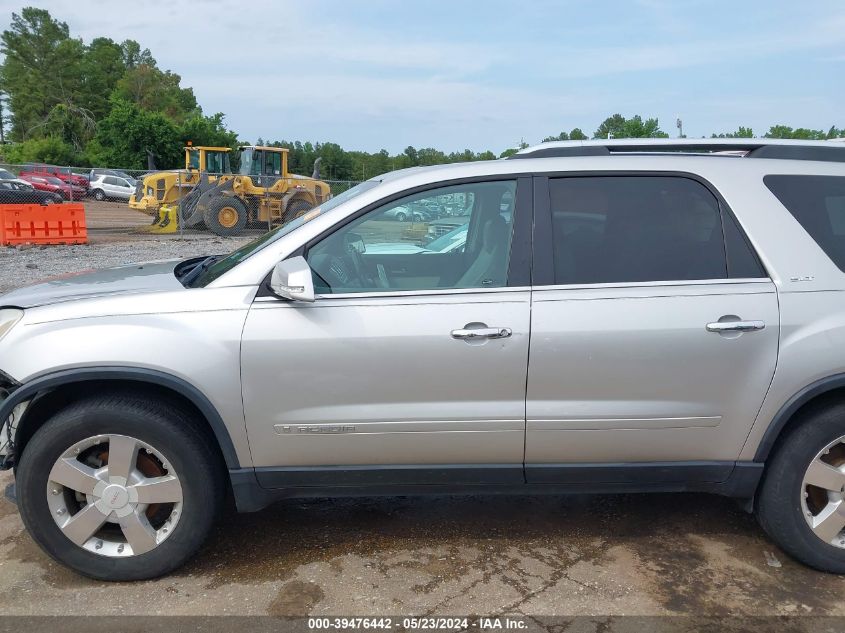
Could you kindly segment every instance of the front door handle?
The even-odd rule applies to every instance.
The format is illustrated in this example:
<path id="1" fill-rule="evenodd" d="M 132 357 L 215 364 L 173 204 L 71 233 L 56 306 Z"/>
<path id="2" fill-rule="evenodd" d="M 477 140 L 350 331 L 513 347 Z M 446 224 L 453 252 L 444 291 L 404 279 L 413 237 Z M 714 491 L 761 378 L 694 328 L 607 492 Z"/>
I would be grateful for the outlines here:
<path id="1" fill-rule="evenodd" d="M 498 339 L 510 337 L 512 334 L 512 329 L 504 327 L 484 327 L 472 329 L 465 328 L 452 330 L 451 333 L 452 338 L 468 340 L 485 339 Z"/>
<path id="2" fill-rule="evenodd" d="M 736 321 L 719 321 L 706 324 L 706 331 L 719 333 L 726 332 L 751 332 L 761 330 L 765 328 L 765 322 L 758 320 L 751 320 L 747 321 L 740 320 Z"/>

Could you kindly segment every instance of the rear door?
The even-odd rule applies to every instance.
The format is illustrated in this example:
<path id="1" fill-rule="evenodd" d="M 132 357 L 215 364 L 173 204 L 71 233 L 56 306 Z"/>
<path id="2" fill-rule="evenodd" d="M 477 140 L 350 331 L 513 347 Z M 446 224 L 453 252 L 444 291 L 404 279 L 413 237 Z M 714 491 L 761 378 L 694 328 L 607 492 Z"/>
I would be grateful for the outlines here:
<path id="1" fill-rule="evenodd" d="M 535 275 L 527 400 L 526 475 L 528 481 L 575 481 L 586 472 L 569 466 L 588 464 L 607 466 L 589 475 L 611 483 L 631 476 L 627 463 L 676 463 L 682 469 L 651 469 L 655 476 L 722 481 L 730 472 L 771 381 L 777 355 L 779 319 L 776 291 L 731 213 L 707 184 L 687 176 L 645 175 L 605 175 L 538 179 Z"/>

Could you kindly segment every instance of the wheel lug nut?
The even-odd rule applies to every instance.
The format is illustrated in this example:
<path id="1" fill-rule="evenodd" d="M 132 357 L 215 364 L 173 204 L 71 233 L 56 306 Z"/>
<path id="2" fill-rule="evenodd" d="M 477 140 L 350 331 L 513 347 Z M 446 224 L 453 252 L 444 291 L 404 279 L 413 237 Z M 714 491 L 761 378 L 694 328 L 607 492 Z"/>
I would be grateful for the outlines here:
<path id="1" fill-rule="evenodd" d="M 124 549 L 124 544 L 120 544 L 117 549 L 118 554 L 119 553 L 122 553 Z"/>
<path id="2" fill-rule="evenodd" d="M 51 490 L 51 492 L 53 495 L 57 495 L 59 494 L 59 490 L 54 488 L 54 489 Z"/>
<path id="3" fill-rule="evenodd" d="M 98 540 L 95 546 L 95 549 L 98 550 L 102 548 L 103 546 L 103 542 L 102 540 Z"/>
<path id="4" fill-rule="evenodd" d="M 62 508 L 61 508 L 56 511 L 57 515 L 63 515 L 65 514 L 65 510 Z"/>

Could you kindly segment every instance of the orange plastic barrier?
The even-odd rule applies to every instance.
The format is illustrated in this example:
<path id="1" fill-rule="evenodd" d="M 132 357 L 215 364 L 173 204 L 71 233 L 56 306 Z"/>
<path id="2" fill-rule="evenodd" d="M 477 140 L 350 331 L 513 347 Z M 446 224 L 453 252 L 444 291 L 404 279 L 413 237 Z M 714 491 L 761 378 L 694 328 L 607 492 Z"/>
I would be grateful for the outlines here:
<path id="1" fill-rule="evenodd" d="M 35 244 L 84 244 L 88 242 L 84 207 L 80 202 L 48 205 L 26 204 L 0 204 L 0 245 Z"/>

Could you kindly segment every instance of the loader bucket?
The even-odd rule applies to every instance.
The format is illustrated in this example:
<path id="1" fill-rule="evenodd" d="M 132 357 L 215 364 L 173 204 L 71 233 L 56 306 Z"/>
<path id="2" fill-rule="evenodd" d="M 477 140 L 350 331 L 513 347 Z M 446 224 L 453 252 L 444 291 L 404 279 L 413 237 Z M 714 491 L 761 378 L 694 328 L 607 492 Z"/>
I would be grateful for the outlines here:
<path id="1" fill-rule="evenodd" d="M 178 207 L 170 205 L 162 205 L 159 210 L 156 223 L 149 227 L 148 232 L 154 234 L 172 234 L 178 232 L 178 218 L 179 212 Z"/>
<path id="2" fill-rule="evenodd" d="M 185 227 L 192 228 L 202 223 L 202 212 L 197 212 L 197 204 L 203 193 L 218 186 L 216 182 L 210 182 L 206 172 L 201 172 L 198 183 L 179 203 L 180 214 Z"/>

